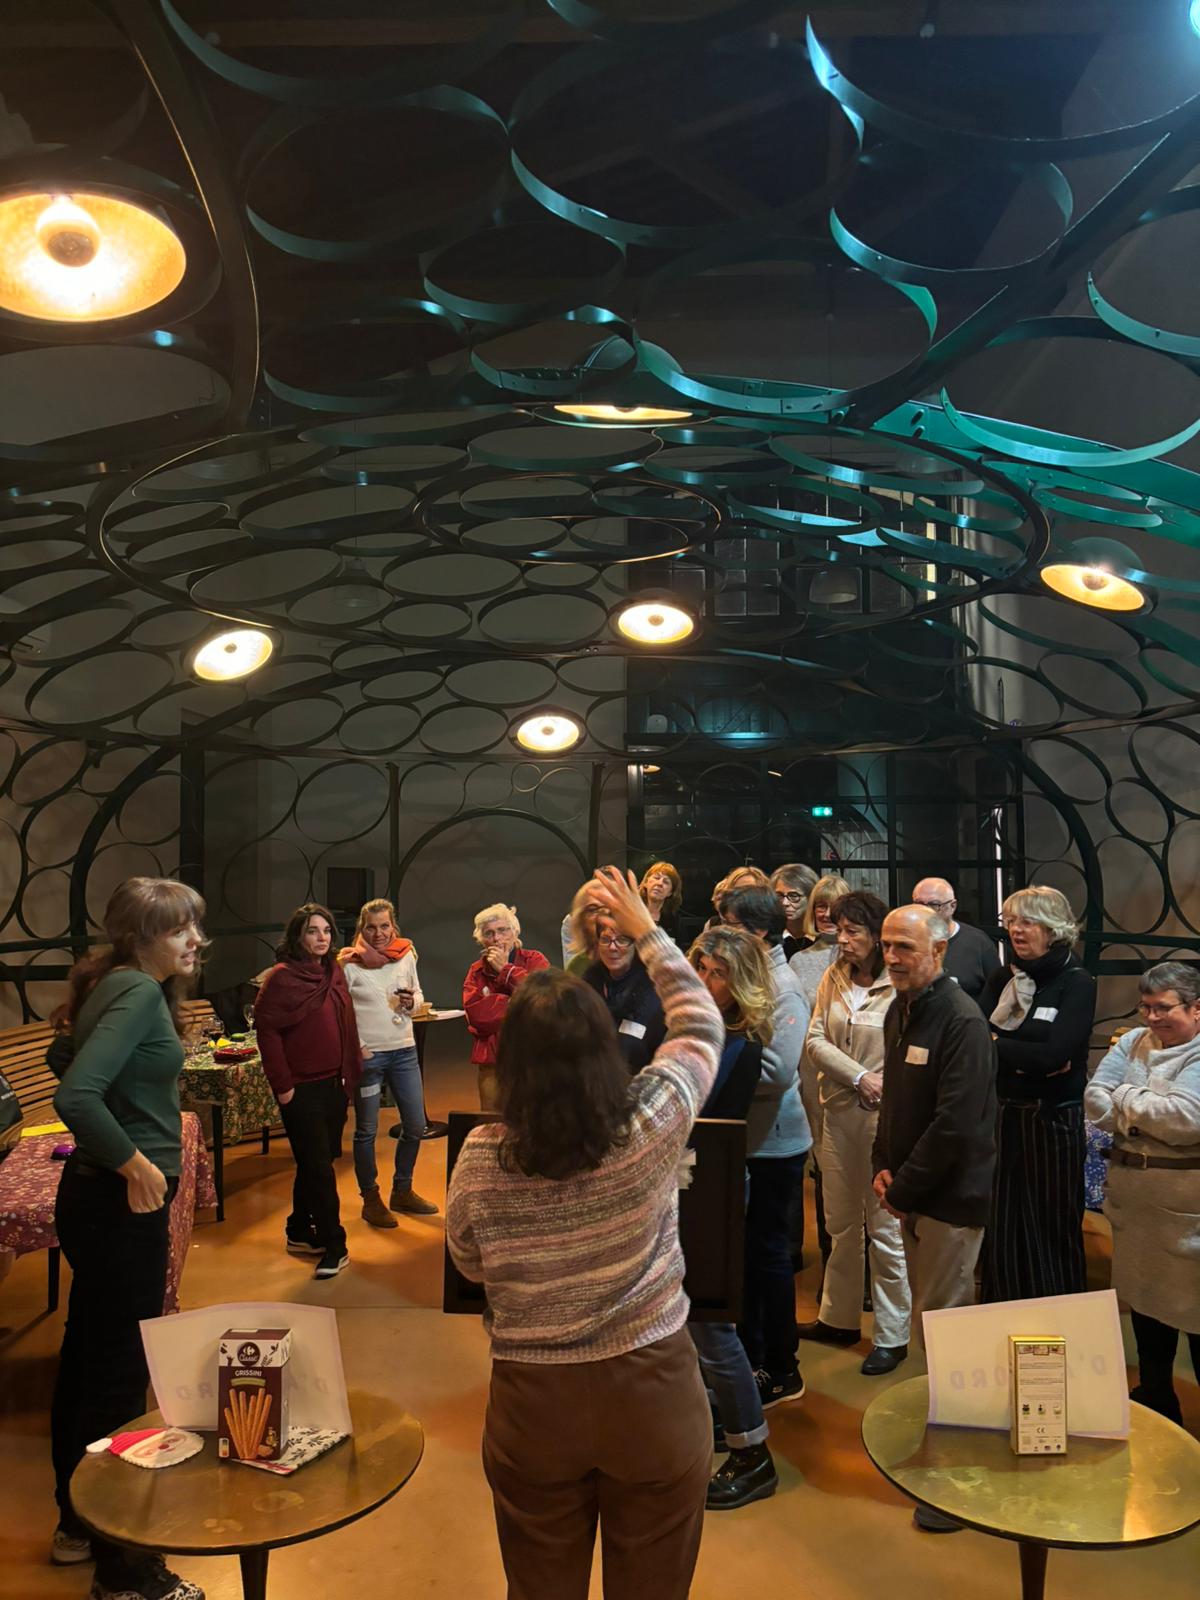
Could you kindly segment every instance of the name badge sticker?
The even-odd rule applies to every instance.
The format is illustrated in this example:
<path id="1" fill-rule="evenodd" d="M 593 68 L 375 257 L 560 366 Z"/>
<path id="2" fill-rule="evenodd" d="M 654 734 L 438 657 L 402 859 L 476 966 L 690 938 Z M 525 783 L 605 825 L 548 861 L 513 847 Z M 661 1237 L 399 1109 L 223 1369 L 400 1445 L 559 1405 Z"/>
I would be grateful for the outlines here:
<path id="1" fill-rule="evenodd" d="M 917 1065 L 927 1064 L 929 1059 L 929 1048 L 911 1045 L 907 1049 L 905 1059 L 907 1063 Z"/>
<path id="2" fill-rule="evenodd" d="M 647 1031 L 646 1025 L 631 1019 L 626 1019 L 620 1023 L 618 1032 L 639 1039 L 644 1038 Z"/>
<path id="3" fill-rule="evenodd" d="M 1039 1007 L 1033 1011 L 1033 1020 L 1049 1022 L 1053 1022 L 1056 1018 L 1059 1010 L 1055 1007 Z"/>

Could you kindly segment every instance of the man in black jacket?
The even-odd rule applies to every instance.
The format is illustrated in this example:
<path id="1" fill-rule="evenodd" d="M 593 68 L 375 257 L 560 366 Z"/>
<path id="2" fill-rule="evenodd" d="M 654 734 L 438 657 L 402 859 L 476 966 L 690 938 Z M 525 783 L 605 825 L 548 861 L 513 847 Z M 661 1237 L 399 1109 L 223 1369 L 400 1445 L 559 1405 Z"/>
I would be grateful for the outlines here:
<path id="1" fill-rule="evenodd" d="M 996 937 L 989 938 L 981 929 L 955 920 L 957 901 L 953 887 L 946 879 L 931 877 L 920 880 L 912 891 L 912 903 L 929 907 L 945 921 L 948 927 L 948 944 L 943 963 L 944 971 L 973 999 L 978 1001 L 985 987 L 994 974 L 1002 970 Z"/>
<path id="2" fill-rule="evenodd" d="M 942 969 L 950 929 L 944 919 L 926 906 L 912 905 L 893 910 L 882 924 L 882 955 L 898 996 L 884 1019 L 885 1055 L 882 1096 L 873 1157 L 875 1191 L 886 1210 L 899 1217 L 912 1299 L 913 1330 L 920 1338 L 922 1312 L 974 1302 L 974 1273 L 987 1217 L 995 1159 L 996 1075 L 995 1048 L 988 1023 L 977 1005 Z M 958 1524 L 920 1507 L 914 1520 L 926 1531 L 957 1531 Z"/>

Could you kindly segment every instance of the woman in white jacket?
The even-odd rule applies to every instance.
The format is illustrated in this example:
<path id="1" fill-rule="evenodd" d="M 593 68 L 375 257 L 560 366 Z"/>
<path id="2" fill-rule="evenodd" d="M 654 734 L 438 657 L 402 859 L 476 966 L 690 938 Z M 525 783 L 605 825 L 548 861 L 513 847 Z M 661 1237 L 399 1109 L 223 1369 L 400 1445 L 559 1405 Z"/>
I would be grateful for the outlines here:
<path id="1" fill-rule="evenodd" d="M 411 942 L 399 935 L 394 907 L 385 899 L 374 899 L 362 906 L 353 943 L 338 953 L 351 998 L 364 1059 L 355 1095 L 354 1169 L 362 1197 L 362 1217 L 379 1229 L 398 1226 L 391 1212 L 425 1215 L 437 1213 L 437 1206 L 421 1197 L 413 1188 L 413 1175 L 426 1123 L 423 1091 L 411 1017 L 424 1004 L 417 973 L 417 954 Z M 375 1145 L 382 1089 L 385 1081 L 394 1098 L 401 1117 L 401 1130 L 396 1149 L 394 1178 L 387 1206 L 379 1191 Z"/>
<path id="2" fill-rule="evenodd" d="M 872 1151 L 883 1081 L 884 1017 L 895 996 L 891 981 L 883 966 L 879 940 L 887 906 L 870 892 L 851 892 L 832 907 L 839 956 L 820 980 L 805 1047 L 806 1064 L 815 1077 L 820 1106 L 818 1157 L 823 1179 L 825 1216 L 832 1242 L 817 1319 L 799 1328 L 800 1338 L 846 1347 L 859 1341 L 863 1282 L 864 1224 L 868 1238 L 874 1329 L 873 1347 L 860 1368 L 866 1376 L 891 1372 L 907 1355 L 911 1302 L 899 1221 L 884 1210 L 873 1190 Z"/>
<path id="3" fill-rule="evenodd" d="M 1148 1026 L 1125 1033 L 1103 1058 L 1084 1094 L 1085 1116 L 1114 1135 L 1104 1208 L 1113 1228 L 1112 1288 L 1130 1306 L 1141 1378 L 1131 1397 L 1179 1423 L 1182 1415 L 1172 1379 L 1179 1332 L 1187 1334 L 1193 1368 L 1200 1381 L 1200 972 L 1179 961 L 1152 966 L 1140 979 L 1140 1011 Z"/>

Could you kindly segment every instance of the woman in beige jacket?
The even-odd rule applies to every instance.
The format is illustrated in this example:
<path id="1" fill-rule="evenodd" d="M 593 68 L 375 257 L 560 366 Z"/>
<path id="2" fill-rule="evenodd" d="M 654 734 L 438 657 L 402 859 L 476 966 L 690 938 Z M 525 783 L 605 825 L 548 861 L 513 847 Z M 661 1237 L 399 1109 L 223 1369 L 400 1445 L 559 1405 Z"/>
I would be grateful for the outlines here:
<path id="1" fill-rule="evenodd" d="M 821 1112 L 819 1158 L 823 1179 L 825 1214 L 832 1243 L 817 1320 L 801 1327 L 799 1337 L 836 1345 L 850 1345 L 859 1341 L 863 1283 L 864 1223 L 868 1238 L 875 1341 L 860 1370 L 870 1376 L 892 1371 L 907 1355 L 911 1302 L 898 1220 L 884 1211 L 873 1191 L 871 1157 L 883 1080 L 884 1016 L 895 994 L 882 962 L 879 938 L 887 908 L 875 895 L 855 891 L 840 898 L 830 911 L 836 928 L 838 956 L 820 980 L 805 1047 L 808 1066 L 816 1075 Z"/>

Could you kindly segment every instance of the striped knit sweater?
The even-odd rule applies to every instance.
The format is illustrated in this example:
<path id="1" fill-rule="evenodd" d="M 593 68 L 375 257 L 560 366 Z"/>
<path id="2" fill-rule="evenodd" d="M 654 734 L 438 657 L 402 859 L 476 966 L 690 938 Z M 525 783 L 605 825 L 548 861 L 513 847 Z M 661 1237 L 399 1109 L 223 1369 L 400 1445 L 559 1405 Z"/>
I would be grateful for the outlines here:
<path id="1" fill-rule="evenodd" d="M 678 1238 L 678 1166 L 692 1125 L 714 1081 L 724 1033 L 721 1018 L 705 987 L 669 937 L 657 929 L 639 940 L 638 953 L 650 973 L 663 1003 L 668 1035 L 648 1066 L 630 1082 L 630 1137 L 611 1151 L 598 1168 L 556 1181 L 503 1170 L 497 1158 L 504 1124 L 481 1125 L 468 1135 L 455 1167 L 446 1205 L 446 1240 L 453 1260 L 466 1276 L 485 1285 L 490 1306 L 485 1316 L 494 1358 L 535 1363 L 580 1363 L 614 1357 L 677 1332 L 687 1320 L 688 1302 L 682 1287 L 684 1264 Z"/>

